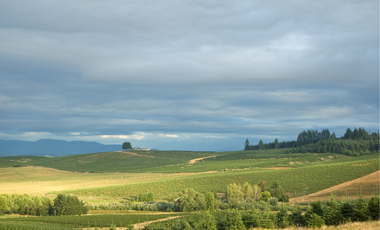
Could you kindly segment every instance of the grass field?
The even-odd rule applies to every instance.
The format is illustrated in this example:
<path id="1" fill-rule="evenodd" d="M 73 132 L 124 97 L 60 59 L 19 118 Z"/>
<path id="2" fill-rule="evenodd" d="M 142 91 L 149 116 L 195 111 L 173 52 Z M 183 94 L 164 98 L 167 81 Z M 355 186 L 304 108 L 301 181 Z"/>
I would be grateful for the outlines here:
<path id="1" fill-rule="evenodd" d="M 82 173 L 66 171 L 43 167 L 27 166 L 29 167 L 22 167 L 0 168 L 0 193 L 14 194 L 43 195 L 49 192 L 80 188 L 85 188 L 101 186 L 117 185 L 134 183 L 138 183 L 150 181 L 158 181 L 172 178 L 187 177 L 196 173 L 113 173 Z"/>
<path id="2" fill-rule="evenodd" d="M 379 154 L 375 154 L 353 157 L 333 153 L 313 154 L 283 154 L 287 149 L 278 149 L 274 150 L 263 150 L 224 152 L 190 152 L 168 151 L 123 151 L 87 154 L 52 158 L 31 156 L 5 157 L 0 158 L 0 193 L 26 193 L 32 195 L 47 195 L 52 197 L 59 193 L 71 193 L 79 196 L 83 199 L 96 202 L 118 200 L 137 195 L 140 193 L 153 192 L 156 198 L 171 200 L 184 188 L 193 188 L 200 192 L 225 192 L 228 184 L 233 183 L 241 184 L 245 182 L 256 184 L 262 180 L 268 183 L 278 180 L 286 193 L 293 197 L 314 193 L 345 182 L 359 178 L 379 170 Z M 369 186 L 361 187 L 368 193 L 373 193 L 376 188 L 371 182 Z M 352 195 L 357 193 L 357 187 L 348 188 Z"/>

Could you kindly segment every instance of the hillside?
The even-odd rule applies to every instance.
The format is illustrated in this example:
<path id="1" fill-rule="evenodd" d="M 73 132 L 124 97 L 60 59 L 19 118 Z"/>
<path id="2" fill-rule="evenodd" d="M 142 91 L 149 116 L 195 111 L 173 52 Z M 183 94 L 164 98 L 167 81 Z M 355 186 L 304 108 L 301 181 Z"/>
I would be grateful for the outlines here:
<path id="1" fill-rule="evenodd" d="M 121 150 L 121 145 L 104 145 L 96 142 L 78 141 L 69 141 L 71 142 L 60 140 L 43 139 L 33 142 L 28 141 L 6 140 L 0 140 L 0 156 L 21 156 L 25 155 L 48 156 L 56 156 L 73 155 L 87 153 L 97 152 L 114 151 Z"/>
<path id="2" fill-rule="evenodd" d="M 247 182 L 254 184 L 264 181 L 269 184 L 276 180 L 280 182 L 287 194 L 293 197 L 310 194 L 342 183 L 362 177 L 379 170 L 379 154 L 362 155 L 356 157 L 330 153 L 285 154 L 286 149 L 277 149 L 275 150 L 260 150 L 225 152 L 220 153 L 214 152 L 153 151 L 126 151 L 106 152 L 57 157 L 17 156 L 0 158 L 1 175 L 9 179 L 1 183 L 12 183 L 13 187 L 23 188 L 29 186 L 41 188 L 44 192 L 55 191 L 51 196 L 69 189 L 68 193 L 72 193 L 82 197 L 97 197 L 97 199 L 122 199 L 126 197 L 134 196 L 142 192 L 153 192 L 158 199 L 170 199 L 177 195 L 182 189 L 190 187 L 200 192 L 212 191 L 224 193 L 229 182 L 241 184 Z M 52 177 L 43 175 L 49 167 L 59 171 L 46 172 L 46 175 L 57 175 Z M 14 176 L 10 178 L 6 177 L 10 172 Z M 28 178 L 28 173 L 35 176 Z M 36 166 L 34 167 L 19 167 L 21 166 Z M 34 194 L 38 193 L 38 189 L 36 189 Z"/>

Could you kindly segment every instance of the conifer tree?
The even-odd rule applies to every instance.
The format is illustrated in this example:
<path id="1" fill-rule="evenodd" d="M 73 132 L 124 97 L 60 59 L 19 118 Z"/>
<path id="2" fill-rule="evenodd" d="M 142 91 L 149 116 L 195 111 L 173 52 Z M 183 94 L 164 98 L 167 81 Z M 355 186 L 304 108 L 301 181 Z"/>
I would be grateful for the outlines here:
<path id="1" fill-rule="evenodd" d="M 254 208 L 253 208 L 246 213 L 248 214 L 243 217 L 244 223 L 247 229 L 255 227 L 259 227 L 260 225 L 260 214 L 258 209 Z"/>
<path id="2" fill-rule="evenodd" d="M 288 219 L 289 219 L 290 224 L 294 225 L 295 226 L 306 226 L 305 216 L 303 214 L 302 216 L 302 211 L 299 205 L 296 205 L 295 208 L 296 209 L 292 211 L 292 214 L 290 214 Z"/>
<path id="3" fill-rule="evenodd" d="M 246 229 L 241 216 L 237 209 L 231 209 L 227 211 L 227 214 L 225 220 L 225 229 L 228 230 L 244 230 Z"/>
<path id="4" fill-rule="evenodd" d="M 272 214 L 271 214 L 267 212 L 266 212 L 262 215 L 261 220 L 260 227 L 271 229 L 275 228 L 274 227 L 274 222 Z"/>
<path id="5" fill-rule="evenodd" d="M 206 213 L 203 217 L 203 218 L 199 225 L 197 229 L 204 230 L 217 230 L 215 217 L 211 214 L 210 213 Z"/>
<path id="6" fill-rule="evenodd" d="M 277 226 L 281 228 L 285 228 L 289 226 L 288 215 L 289 217 L 287 210 L 283 204 L 280 210 L 277 214 Z"/>
<path id="7" fill-rule="evenodd" d="M 364 221 L 368 220 L 369 213 L 368 210 L 368 205 L 366 201 L 364 200 L 362 195 L 360 195 L 360 197 L 357 201 L 354 208 L 354 219 L 360 221 Z"/>
<path id="8" fill-rule="evenodd" d="M 354 209 L 352 204 L 347 201 L 343 201 L 341 204 L 340 210 L 343 217 L 344 221 L 348 221 L 353 220 Z"/>
<path id="9" fill-rule="evenodd" d="M 378 195 L 374 195 L 370 200 L 368 204 L 368 206 L 369 216 L 370 216 L 372 220 L 379 220 L 380 214 L 380 206 L 379 201 L 380 199 Z"/>
<path id="10" fill-rule="evenodd" d="M 343 218 L 341 213 L 338 207 L 338 203 L 335 201 L 335 197 L 332 195 L 331 195 L 326 205 L 327 205 L 325 210 L 324 211 L 324 218 L 326 225 L 339 225 L 342 221 Z"/>

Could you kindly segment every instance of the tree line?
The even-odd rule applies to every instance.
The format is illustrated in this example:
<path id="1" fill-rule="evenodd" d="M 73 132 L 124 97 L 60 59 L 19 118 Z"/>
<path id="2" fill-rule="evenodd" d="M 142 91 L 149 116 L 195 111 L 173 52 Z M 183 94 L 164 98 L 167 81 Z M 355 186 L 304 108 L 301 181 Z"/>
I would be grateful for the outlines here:
<path id="1" fill-rule="evenodd" d="M 353 132 L 349 127 L 341 138 L 337 138 L 334 132 L 331 135 L 329 130 L 325 129 L 320 132 L 316 130 L 312 130 L 302 131 L 298 136 L 296 141 L 280 142 L 277 141 L 277 137 L 273 143 L 264 144 L 261 139 L 257 145 L 250 145 L 248 138 L 246 141 L 244 150 L 276 149 L 279 148 L 291 148 L 286 153 L 305 153 L 309 152 L 316 153 L 325 153 L 330 152 L 354 156 L 367 154 L 379 151 L 379 133 L 368 133 L 364 128 L 354 129 Z"/>
<path id="2" fill-rule="evenodd" d="M 36 196 L 30 196 L 25 194 L 21 195 L 13 194 L 0 194 L 0 214 L 18 214 L 22 215 L 43 216 L 75 215 L 86 214 L 88 210 L 83 201 L 80 201 L 76 196 L 70 195 L 65 195 L 59 194 L 52 202 L 49 198 Z"/>

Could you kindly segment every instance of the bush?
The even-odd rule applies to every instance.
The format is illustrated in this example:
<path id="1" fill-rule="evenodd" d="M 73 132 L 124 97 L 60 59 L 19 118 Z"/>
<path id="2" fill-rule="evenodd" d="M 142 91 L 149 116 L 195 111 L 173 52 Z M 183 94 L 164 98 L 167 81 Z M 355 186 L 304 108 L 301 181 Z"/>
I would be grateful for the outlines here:
<path id="1" fill-rule="evenodd" d="M 277 206 L 278 204 L 278 199 L 276 197 L 272 197 L 268 199 L 269 204 L 273 206 Z"/>
<path id="2" fill-rule="evenodd" d="M 190 212 L 193 211 L 205 210 L 207 208 L 205 198 L 206 197 L 202 194 L 197 192 L 193 189 L 192 188 L 188 188 L 183 190 L 180 194 L 179 205 L 180 211 Z"/>
<path id="3" fill-rule="evenodd" d="M 153 193 L 142 193 L 138 195 L 138 199 L 136 199 L 140 202 L 153 202 L 155 200 L 154 197 Z"/>

